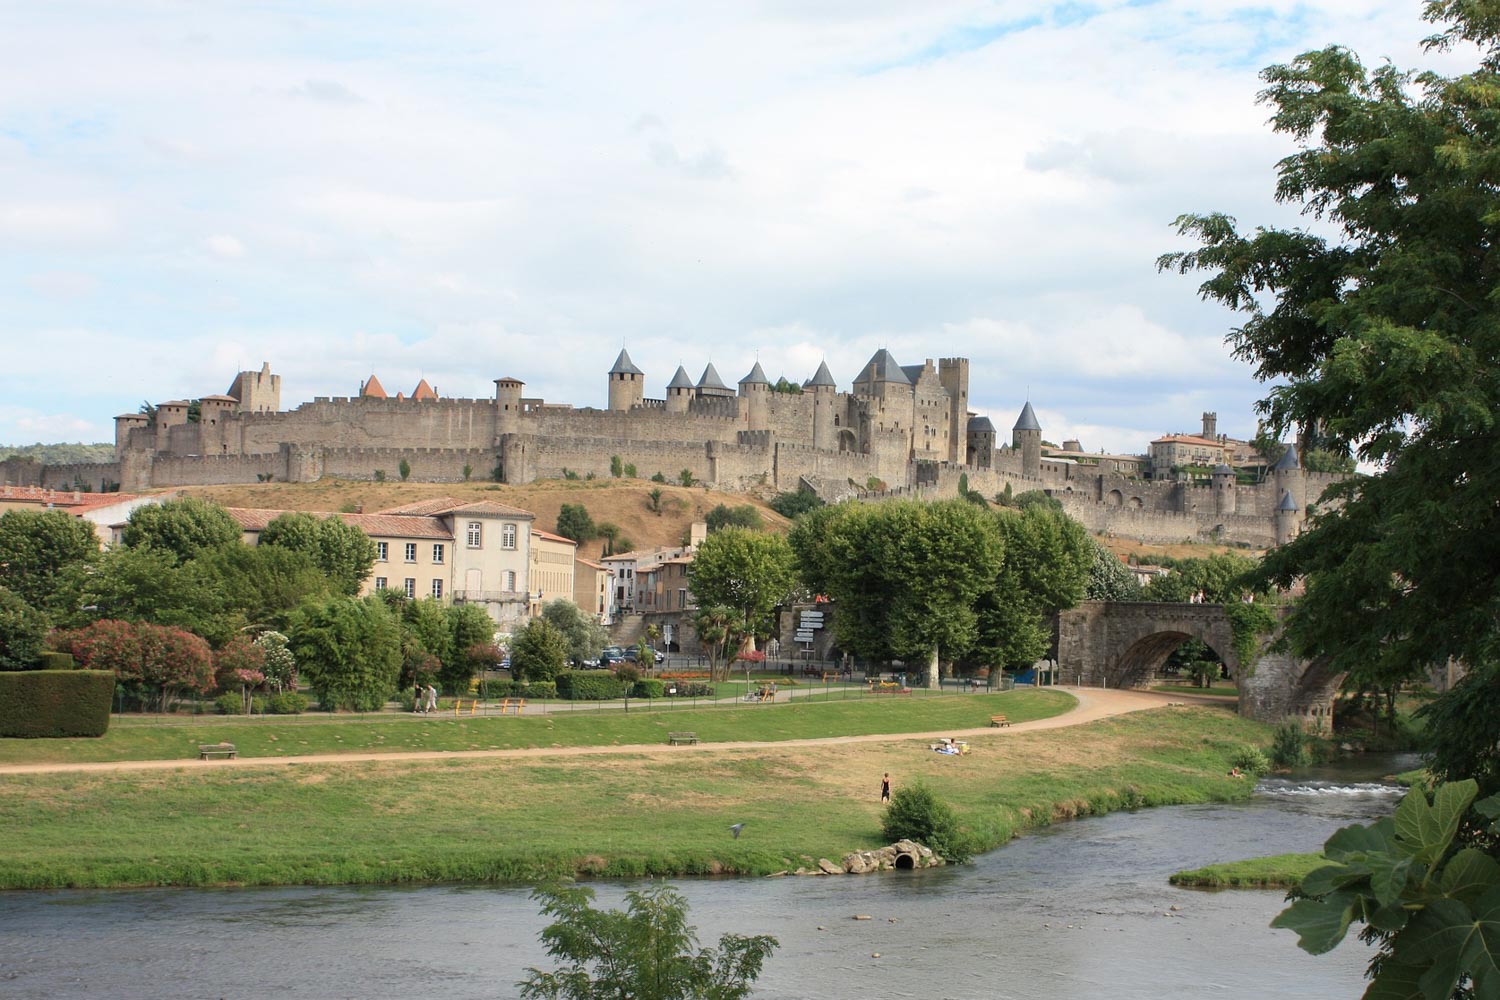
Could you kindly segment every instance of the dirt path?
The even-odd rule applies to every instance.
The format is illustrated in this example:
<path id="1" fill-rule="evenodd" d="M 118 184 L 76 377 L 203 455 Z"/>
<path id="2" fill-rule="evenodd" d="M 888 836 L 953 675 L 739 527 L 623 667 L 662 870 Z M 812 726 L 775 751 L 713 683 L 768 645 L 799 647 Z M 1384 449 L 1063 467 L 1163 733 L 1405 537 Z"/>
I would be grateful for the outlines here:
<path id="1" fill-rule="evenodd" d="M 351 753 L 193 761 L 178 759 L 129 761 L 0 765 L 0 776 L 73 772 L 150 771 L 149 770 L 266 767 L 310 764 L 481 758 L 517 758 L 681 754 L 841 744 L 883 742 L 1022 733 L 1080 725 L 1119 715 L 1175 704 L 1221 704 L 1223 699 L 1123 690 L 1059 687 L 1078 698 L 1078 705 L 1068 712 L 1048 718 L 1016 723 L 1008 727 L 830 737 L 766 742 L 736 741 L 674 746 L 654 744 L 484 750 Z"/>

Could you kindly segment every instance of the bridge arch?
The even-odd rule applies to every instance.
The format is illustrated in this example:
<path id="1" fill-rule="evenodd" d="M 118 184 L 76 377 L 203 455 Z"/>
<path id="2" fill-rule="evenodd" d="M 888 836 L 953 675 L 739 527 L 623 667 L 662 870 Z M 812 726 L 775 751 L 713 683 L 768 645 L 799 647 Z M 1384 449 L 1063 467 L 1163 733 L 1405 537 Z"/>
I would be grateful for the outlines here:
<path id="1" fill-rule="evenodd" d="M 1261 650 L 1250 670 L 1243 670 L 1235 652 L 1232 626 L 1222 605 L 1137 602 L 1086 602 L 1058 615 L 1058 669 L 1062 682 L 1084 686 L 1139 687 L 1149 682 L 1170 653 L 1189 638 L 1199 639 L 1219 654 L 1239 686 L 1239 714 L 1271 723 L 1293 717 L 1314 731 L 1332 731 L 1332 702 L 1344 676 L 1332 672 L 1326 659 L 1305 660 L 1283 651 Z"/>

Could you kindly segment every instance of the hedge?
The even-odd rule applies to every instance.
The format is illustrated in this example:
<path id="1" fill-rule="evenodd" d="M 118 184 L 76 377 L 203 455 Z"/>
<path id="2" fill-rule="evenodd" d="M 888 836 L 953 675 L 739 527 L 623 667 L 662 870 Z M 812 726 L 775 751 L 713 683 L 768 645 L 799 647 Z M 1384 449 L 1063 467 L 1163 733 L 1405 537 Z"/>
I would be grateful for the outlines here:
<path id="1" fill-rule="evenodd" d="M 626 689 L 625 684 L 611 672 L 606 670 L 596 671 L 564 671 L 557 676 L 556 685 L 559 698 L 573 700 L 608 700 L 623 697 Z"/>
<path id="2" fill-rule="evenodd" d="M 550 681 L 519 682 L 499 680 L 484 681 L 483 694 L 488 699 L 514 697 L 537 699 L 554 699 L 558 697 L 557 683 Z"/>
<path id="3" fill-rule="evenodd" d="M 654 699 L 665 697 L 666 684 L 662 681 L 657 679 L 643 679 L 636 682 L 632 694 L 633 698 Z"/>
<path id="4" fill-rule="evenodd" d="M 44 651 L 39 654 L 36 669 L 43 670 L 74 670 L 77 666 L 73 656 L 68 652 Z"/>
<path id="5" fill-rule="evenodd" d="M 35 670 L 20 672 L 0 672 L 0 737 L 47 738 L 87 736 L 98 737 L 107 731 L 115 688 L 114 672 L 83 670 Z"/>

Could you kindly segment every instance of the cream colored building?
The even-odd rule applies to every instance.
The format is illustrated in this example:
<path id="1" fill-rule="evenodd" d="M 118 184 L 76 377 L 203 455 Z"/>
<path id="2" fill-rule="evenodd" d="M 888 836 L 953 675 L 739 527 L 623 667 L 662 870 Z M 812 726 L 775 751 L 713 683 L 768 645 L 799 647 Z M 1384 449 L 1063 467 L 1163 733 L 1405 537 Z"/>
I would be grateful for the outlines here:
<path id="1" fill-rule="evenodd" d="M 1153 440 L 1150 447 L 1151 473 L 1153 479 L 1167 478 L 1173 469 L 1191 465 L 1211 468 L 1220 464 L 1227 464 L 1234 455 L 1223 439 L 1177 434 L 1166 436 Z"/>
<path id="2" fill-rule="evenodd" d="M 572 601 L 575 595 L 575 564 L 577 543 L 570 539 L 538 529 L 531 528 L 531 571 L 529 579 L 531 616 L 539 615 L 543 604 L 560 598 Z"/>
<path id="3" fill-rule="evenodd" d="M 371 573 L 361 588 L 361 595 L 394 588 L 413 598 L 431 597 L 445 601 L 480 604 L 497 624 L 505 629 L 523 623 L 530 611 L 531 527 L 533 513 L 488 501 L 464 503 L 448 497 L 406 505 L 374 514 L 310 512 L 320 517 L 336 516 L 366 533 L 376 545 L 376 559 Z M 285 510 L 229 508 L 229 513 L 239 522 L 248 543 L 255 544 L 266 525 Z"/>
<path id="4" fill-rule="evenodd" d="M 603 625 L 613 624 L 616 614 L 614 599 L 614 573 L 604 564 L 579 557 L 575 561 L 574 578 L 574 603 L 586 613 L 593 616 Z"/>

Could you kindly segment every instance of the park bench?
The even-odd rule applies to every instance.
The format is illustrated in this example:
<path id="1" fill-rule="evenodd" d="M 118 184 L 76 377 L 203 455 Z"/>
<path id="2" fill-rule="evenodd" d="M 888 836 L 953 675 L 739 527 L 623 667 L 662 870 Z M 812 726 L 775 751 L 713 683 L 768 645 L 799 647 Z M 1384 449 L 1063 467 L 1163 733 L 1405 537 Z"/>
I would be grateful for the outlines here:
<path id="1" fill-rule="evenodd" d="M 500 705 L 500 715 L 514 714 L 519 716 L 524 708 L 526 703 L 525 699 L 515 699 L 505 698 Z"/>
<path id="2" fill-rule="evenodd" d="M 1005 715 L 993 715 L 990 719 L 989 727 L 1008 727 L 1010 723 Z"/>
<path id="3" fill-rule="evenodd" d="M 456 716 L 463 714 L 464 710 L 464 700 L 461 698 L 455 701 L 454 711 Z M 468 714 L 472 716 L 476 714 L 477 708 L 479 703 L 476 698 L 469 703 Z"/>
<path id="4" fill-rule="evenodd" d="M 233 759 L 237 757 L 237 748 L 233 743 L 222 742 L 218 744 L 199 744 L 198 749 L 200 761 L 217 757 L 222 757 Z"/>
<path id="5" fill-rule="evenodd" d="M 695 732 L 669 732 L 668 736 L 669 740 L 669 745 L 690 744 L 696 744 L 700 742 Z"/>

